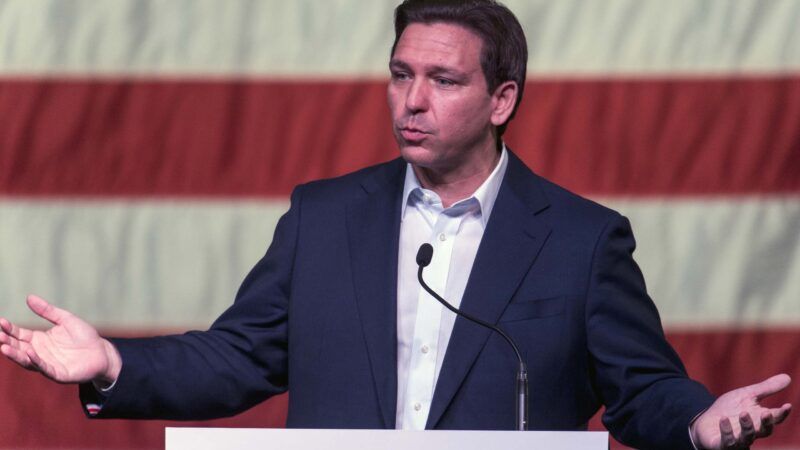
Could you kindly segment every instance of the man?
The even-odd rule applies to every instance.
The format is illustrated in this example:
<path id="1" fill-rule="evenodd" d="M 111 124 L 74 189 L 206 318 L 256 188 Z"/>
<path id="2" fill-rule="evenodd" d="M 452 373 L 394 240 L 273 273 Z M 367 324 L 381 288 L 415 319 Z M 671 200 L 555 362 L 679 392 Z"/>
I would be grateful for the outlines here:
<path id="1" fill-rule="evenodd" d="M 760 406 L 758 400 L 787 386 L 790 378 L 783 374 L 714 399 L 703 387 L 687 378 L 679 359 L 665 341 L 657 313 L 631 255 L 635 245 L 627 221 L 618 214 L 568 192 L 534 175 L 502 144 L 501 137 L 521 98 L 527 54 L 521 27 L 510 11 L 490 0 L 452 1 L 407 0 L 396 10 L 396 40 L 392 50 L 388 96 L 394 131 L 403 158 L 335 179 L 301 185 L 293 192 L 291 210 L 281 219 L 269 251 L 246 278 L 233 305 L 205 332 L 148 339 L 106 340 L 84 321 L 32 295 L 27 301 L 33 311 L 56 325 L 47 332 L 30 331 L 0 319 L 0 351 L 10 359 L 60 382 L 79 382 L 87 414 L 99 417 L 209 418 L 233 414 L 291 386 L 288 427 L 503 429 L 513 427 L 513 374 L 517 361 L 498 337 L 443 310 L 417 285 L 414 257 L 420 244 L 430 242 L 436 250 L 427 273 L 429 284 L 470 314 L 499 325 L 519 343 L 531 373 L 531 429 L 582 429 L 601 404 L 606 404 L 605 423 L 619 440 L 639 448 L 745 448 L 787 417 L 791 405 L 771 409 Z"/>

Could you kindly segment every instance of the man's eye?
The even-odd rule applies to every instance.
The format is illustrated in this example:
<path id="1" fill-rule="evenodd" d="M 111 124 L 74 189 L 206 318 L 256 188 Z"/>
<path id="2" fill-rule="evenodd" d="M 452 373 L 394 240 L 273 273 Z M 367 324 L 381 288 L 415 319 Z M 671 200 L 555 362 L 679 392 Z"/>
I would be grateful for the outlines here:
<path id="1" fill-rule="evenodd" d="M 392 74 L 392 78 L 397 81 L 405 81 L 409 79 L 410 79 L 410 77 L 407 73 L 403 72 L 393 72 Z"/>
<path id="2" fill-rule="evenodd" d="M 435 83 L 439 86 L 443 87 L 447 87 L 454 86 L 455 82 L 449 79 L 445 78 L 435 78 Z"/>

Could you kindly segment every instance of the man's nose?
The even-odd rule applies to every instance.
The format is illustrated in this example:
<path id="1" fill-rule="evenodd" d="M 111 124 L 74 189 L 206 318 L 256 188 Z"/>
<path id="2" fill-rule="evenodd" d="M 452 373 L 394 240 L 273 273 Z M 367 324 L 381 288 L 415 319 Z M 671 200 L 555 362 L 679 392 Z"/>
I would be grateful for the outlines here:
<path id="1" fill-rule="evenodd" d="M 407 92 L 406 101 L 406 108 L 411 112 L 418 112 L 426 110 L 428 107 L 429 97 L 429 87 L 424 78 L 418 77 L 411 83 Z"/>

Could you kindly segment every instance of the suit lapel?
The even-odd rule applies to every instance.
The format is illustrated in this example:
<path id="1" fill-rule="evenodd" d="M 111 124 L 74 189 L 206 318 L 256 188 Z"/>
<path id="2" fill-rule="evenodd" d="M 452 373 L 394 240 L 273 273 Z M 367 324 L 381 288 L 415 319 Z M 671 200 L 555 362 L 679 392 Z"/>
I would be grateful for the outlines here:
<path id="1" fill-rule="evenodd" d="M 547 203 L 533 174 L 509 151 L 509 164 L 491 216 L 480 245 L 461 304 L 461 310 L 491 323 L 496 323 L 533 262 L 550 232 L 549 227 L 535 217 L 536 213 L 547 207 Z M 435 428 L 492 332 L 462 318 L 457 318 L 435 390 L 426 428 Z"/>
<path id="2" fill-rule="evenodd" d="M 367 347 L 378 399 L 386 428 L 394 428 L 397 390 L 396 321 L 397 266 L 402 187 L 405 163 L 398 159 L 376 171 L 362 183 L 365 195 L 355 200 L 348 206 L 347 225 L 352 268 L 359 318 Z"/>

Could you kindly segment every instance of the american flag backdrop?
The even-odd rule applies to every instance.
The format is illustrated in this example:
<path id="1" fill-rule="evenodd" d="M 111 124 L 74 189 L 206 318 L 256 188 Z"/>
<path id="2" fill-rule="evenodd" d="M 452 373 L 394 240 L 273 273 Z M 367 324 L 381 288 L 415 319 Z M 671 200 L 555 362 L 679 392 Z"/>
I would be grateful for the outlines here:
<path id="1" fill-rule="evenodd" d="M 395 0 L 0 0 L 0 315 L 31 326 L 45 326 L 25 308 L 25 294 L 36 293 L 88 319 L 108 335 L 143 335 L 205 328 L 231 302 L 239 282 L 268 247 L 277 218 L 288 208 L 288 192 L 299 182 L 338 175 L 397 156 L 384 97 Z M 621 211 L 631 219 L 638 244 L 636 254 L 668 335 L 692 375 L 718 394 L 783 371 L 794 376 L 796 382 L 772 403 L 800 402 L 800 0 L 506 0 L 526 30 L 530 54 L 525 98 L 505 140 L 535 172 Z M 85 420 L 74 387 L 52 384 L 3 360 L 0 364 L 0 449 L 163 449 L 163 422 Z M 213 426 L 276 427 L 285 423 L 285 395 L 234 418 L 198 424 Z M 758 449 L 800 449 L 800 415 L 796 410 L 770 440 L 758 443 Z"/>

